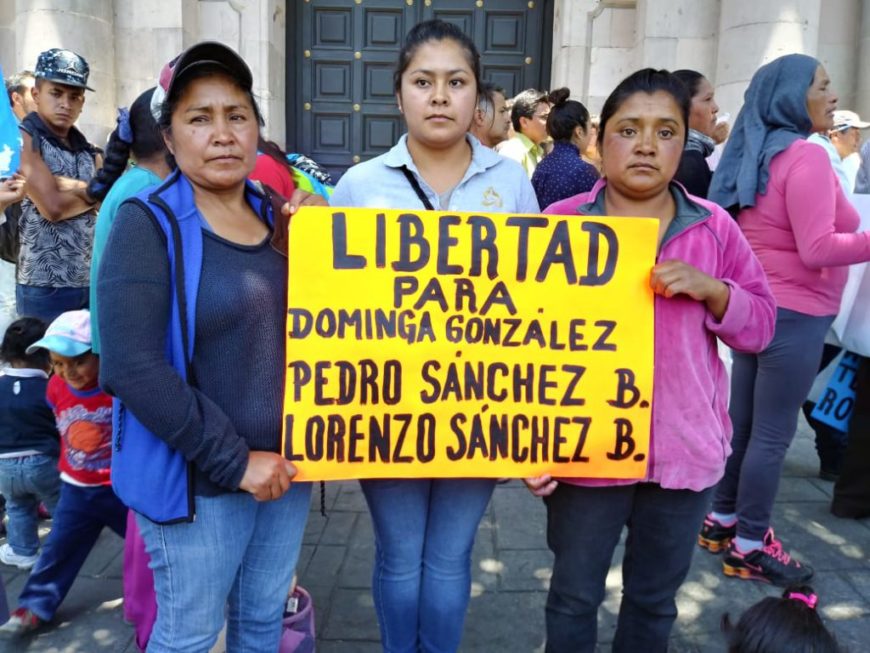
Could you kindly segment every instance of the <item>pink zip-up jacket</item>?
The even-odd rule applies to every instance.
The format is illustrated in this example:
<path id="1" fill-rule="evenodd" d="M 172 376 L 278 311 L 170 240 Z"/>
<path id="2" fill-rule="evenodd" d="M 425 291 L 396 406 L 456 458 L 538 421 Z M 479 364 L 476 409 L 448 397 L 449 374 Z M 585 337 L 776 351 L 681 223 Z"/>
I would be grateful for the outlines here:
<path id="1" fill-rule="evenodd" d="M 672 183 L 671 188 L 677 207 L 676 214 L 662 242 L 656 261 L 680 260 L 728 284 L 731 297 L 722 320 L 717 322 L 703 303 L 681 294 L 669 299 L 656 295 L 654 301 L 655 317 L 654 368 L 651 437 L 649 462 L 645 478 L 637 480 L 572 478 L 558 480 L 578 485 L 597 486 L 623 485 L 641 482 L 655 482 L 668 489 L 703 490 L 716 484 L 723 475 L 726 461 L 731 451 L 732 426 L 727 411 L 729 384 L 726 370 L 718 355 L 716 337 L 736 351 L 753 353 L 763 350 L 773 338 L 776 312 L 775 302 L 762 267 L 736 223 L 725 210 L 713 203 L 687 194 L 680 184 Z M 566 215 L 604 215 L 604 180 L 599 180 L 592 190 L 550 205 L 543 213 Z"/>

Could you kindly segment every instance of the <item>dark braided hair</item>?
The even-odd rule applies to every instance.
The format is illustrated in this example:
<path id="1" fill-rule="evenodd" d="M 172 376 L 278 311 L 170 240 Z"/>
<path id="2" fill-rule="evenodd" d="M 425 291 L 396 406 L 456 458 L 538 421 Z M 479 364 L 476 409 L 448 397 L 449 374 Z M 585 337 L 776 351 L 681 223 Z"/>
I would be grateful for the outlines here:
<path id="1" fill-rule="evenodd" d="M 131 106 L 129 113 L 129 121 L 133 139 L 131 144 L 122 140 L 119 126 L 113 131 L 106 146 L 103 166 L 90 181 L 87 189 L 88 195 L 96 201 L 102 201 L 117 180 L 126 170 L 131 152 L 136 159 L 148 159 L 165 151 L 165 144 L 150 110 L 151 97 L 154 91 L 153 87 L 137 97 Z"/>
<path id="2" fill-rule="evenodd" d="M 286 152 L 275 142 L 267 140 L 260 135 L 258 139 L 258 151 L 274 160 L 287 170 L 288 173 L 292 174 L 292 167 L 287 158 Z"/>

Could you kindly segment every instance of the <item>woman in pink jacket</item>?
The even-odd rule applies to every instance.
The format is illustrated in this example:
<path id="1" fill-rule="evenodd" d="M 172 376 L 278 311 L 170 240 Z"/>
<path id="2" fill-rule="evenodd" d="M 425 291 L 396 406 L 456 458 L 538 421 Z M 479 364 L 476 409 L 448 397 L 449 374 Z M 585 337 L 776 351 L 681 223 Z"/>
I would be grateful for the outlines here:
<path id="1" fill-rule="evenodd" d="M 546 213 L 571 215 L 642 216 L 659 218 L 658 256 L 649 281 L 655 295 L 655 359 L 650 456 L 645 478 L 633 481 L 577 478 L 553 480 L 546 476 L 525 481 L 534 493 L 545 497 L 548 515 L 548 545 L 556 556 L 546 610 L 547 653 L 594 651 L 596 643 L 597 610 L 605 594 L 605 579 L 623 527 L 630 528 L 623 561 L 623 596 L 613 647 L 614 652 L 664 652 L 677 611 L 674 597 L 689 569 L 697 531 L 710 498 L 711 489 L 722 476 L 730 447 L 731 427 L 727 412 L 727 374 L 717 354 L 717 336 L 737 351 L 758 352 L 772 339 L 775 307 L 762 268 L 734 221 L 720 206 L 690 195 L 673 180 L 686 140 L 690 99 L 685 85 L 668 72 L 643 69 L 623 80 L 606 101 L 602 110 L 599 142 L 603 163 L 603 178 L 590 191 L 548 206 Z"/>
<path id="2" fill-rule="evenodd" d="M 765 269 L 777 306 L 776 337 L 760 354 L 734 354 L 730 415 L 734 425 L 734 451 L 713 499 L 713 511 L 705 519 L 698 542 L 713 553 L 727 549 L 722 568 L 728 576 L 766 581 L 782 586 L 807 582 L 813 570 L 789 556 L 769 525 L 784 458 L 796 430 L 799 409 L 818 371 L 825 335 L 838 311 L 849 264 L 870 260 L 870 232 L 855 233 L 860 218 L 842 191 L 824 148 L 805 140 L 811 133 L 831 129 L 837 100 L 824 67 L 813 57 L 797 54 L 781 57 L 760 68 L 750 82 L 743 105 L 710 187 L 709 197 L 724 206 L 736 208 L 739 225 Z"/>

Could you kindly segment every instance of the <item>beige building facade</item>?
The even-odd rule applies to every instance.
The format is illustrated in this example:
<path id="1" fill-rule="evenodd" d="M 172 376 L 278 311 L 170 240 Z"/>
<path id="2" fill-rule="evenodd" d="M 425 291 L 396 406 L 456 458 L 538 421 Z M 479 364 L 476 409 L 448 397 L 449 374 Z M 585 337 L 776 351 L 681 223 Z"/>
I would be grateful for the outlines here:
<path id="1" fill-rule="evenodd" d="M 554 16 L 549 87 L 569 86 L 573 96 L 597 111 L 613 85 L 638 67 L 696 68 L 713 81 L 722 110 L 735 117 L 750 77 L 758 66 L 782 54 L 797 52 L 813 55 L 824 63 L 840 96 L 840 106 L 870 116 L 870 0 L 540 0 Z M 161 66 L 188 45 L 202 39 L 217 39 L 237 49 L 250 64 L 271 139 L 286 142 L 286 114 L 300 103 L 286 86 L 288 63 L 304 54 L 288 40 L 288 15 L 296 11 L 295 4 L 311 0 L 1 0 L 0 5 L 0 61 L 6 74 L 33 66 L 40 50 L 61 46 L 79 52 L 90 62 L 92 87 L 80 125 L 91 139 L 101 143 L 113 125 L 116 105 L 129 105 L 139 92 L 152 85 Z M 497 0 L 468 0 L 468 6 L 497 5 Z M 395 0 L 397 5 L 412 4 L 416 0 Z M 435 6 L 440 0 L 417 0 Z"/>
<path id="2" fill-rule="evenodd" d="M 720 109 L 735 118 L 752 73 L 762 64 L 787 53 L 802 53 L 814 56 L 824 64 L 840 97 L 840 106 L 870 115 L 870 0 L 567 0 L 557 3 L 554 30 L 552 86 L 565 84 L 595 112 L 618 80 L 635 69 L 648 66 L 667 69 L 692 68 L 705 74 L 714 84 Z"/>

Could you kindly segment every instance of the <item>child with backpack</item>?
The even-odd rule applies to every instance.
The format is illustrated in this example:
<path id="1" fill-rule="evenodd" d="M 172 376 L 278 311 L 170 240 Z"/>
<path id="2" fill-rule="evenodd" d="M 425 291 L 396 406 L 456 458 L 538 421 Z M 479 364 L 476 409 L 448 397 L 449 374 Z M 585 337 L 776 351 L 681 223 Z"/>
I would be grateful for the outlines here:
<path id="1" fill-rule="evenodd" d="M 59 501 L 53 515 L 53 528 L 19 597 L 18 606 L 0 632 L 20 636 L 37 629 L 52 619 L 105 526 L 109 527 L 121 537 L 125 535 L 127 509 L 113 492 L 110 480 L 112 417 L 112 400 L 98 385 L 99 358 L 91 351 L 90 315 L 86 309 L 63 313 L 51 323 L 44 336 L 25 349 L 29 356 L 42 349 L 48 350 L 54 374 L 48 382 L 46 398 L 53 411 L 61 437 L 60 476 L 62 481 Z"/>
<path id="2" fill-rule="evenodd" d="M 0 359 L 6 366 L 0 372 L 0 491 L 6 499 L 8 526 L 7 542 L 0 547 L 0 563 L 28 570 L 36 563 L 40 543 L 38 533 L 38 504 L 42 500 L 53 513 L 59 497 L 60 481 L 58 474 L 58 434 L 53 414 L 45 400 L 48 381 L 49 360 L 47 352 L 41 349 L 29 354 L 25 350 L 45 335 L 46 325 L 37 318 L 25 317 L 15 321 L 7 327 L 0 346 Z"/>

